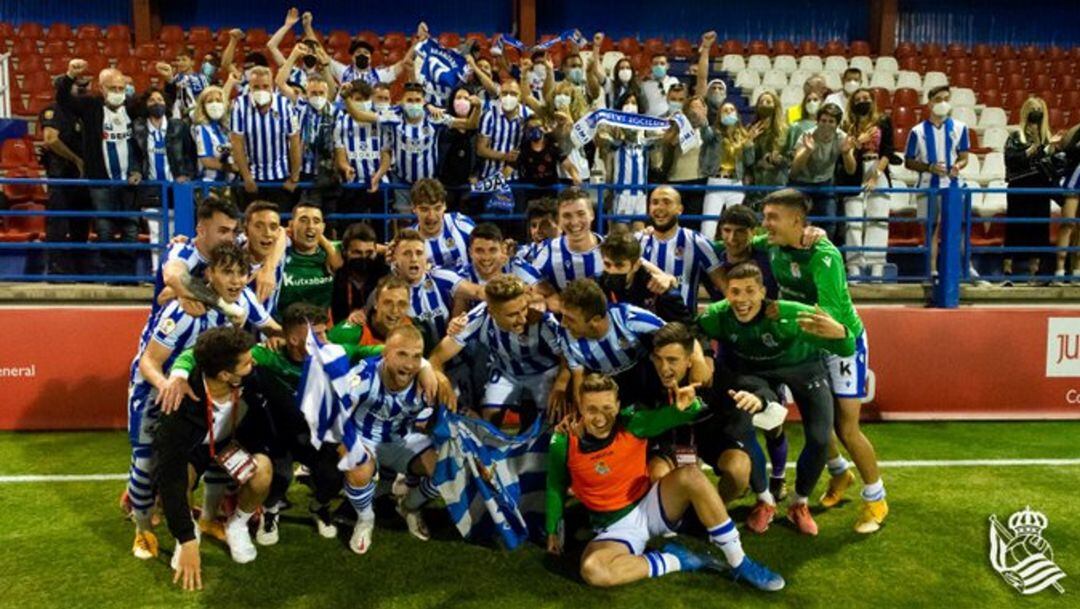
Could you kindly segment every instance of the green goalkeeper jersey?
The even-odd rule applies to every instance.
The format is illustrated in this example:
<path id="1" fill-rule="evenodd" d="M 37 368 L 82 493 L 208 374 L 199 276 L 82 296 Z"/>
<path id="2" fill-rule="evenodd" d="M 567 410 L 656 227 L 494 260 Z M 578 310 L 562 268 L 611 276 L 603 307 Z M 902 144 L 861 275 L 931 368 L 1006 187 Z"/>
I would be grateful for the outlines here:
<path id="1" fill-rule="evenodd" d="M 311 304 L 323 309 L 329 310 L 332 298 L 334 274 L 327 268 L 327 252 L 319 246 L 313 254 L 301 254 L 290 245 L 285 253 L 284 270 L 280 295 L 277 307 L 278 315 L 283 315 L 290 304 L 301 302 Z M 338 242 L 333 242 L 335 247 L 339 247 Z"/>
<path id="2" fill-rule="evenodd" d="M 768 252 L 773 275 L 779 287 L 780 298 L 810 305 L 818 305 L 849 330 L 852 335 L 858 337 L 863 331 L 864 327 L 853 304 L 847 283 L 844 261 L 840 252 L 831 242 L 823 238 L 809 248 L 803 249 L 770 245 L 765 234 L 753 238 L 751 247 Z"/>
<path id="3" fill-rule="evenodd" d="M 745 323 L 738 320 L 728 301 L 713 302 L 697 319 L 698 324 L 708 338 L 719 341 L 730 365 L 740 372 L 765 371 L 798 365 L 820 357 L 822 349 L 845 357 L 854 354 L 855 336 L 849 328 L 844 339 L 824 339 L 808 334 L 801 329 L 797 322 L 799 312 L 813 313 L 814 308 L 794 301 L 775 301 L 779 311 L 778 319 L 771 319 L 766 315 L 767 301 L 755 318 Z"/>

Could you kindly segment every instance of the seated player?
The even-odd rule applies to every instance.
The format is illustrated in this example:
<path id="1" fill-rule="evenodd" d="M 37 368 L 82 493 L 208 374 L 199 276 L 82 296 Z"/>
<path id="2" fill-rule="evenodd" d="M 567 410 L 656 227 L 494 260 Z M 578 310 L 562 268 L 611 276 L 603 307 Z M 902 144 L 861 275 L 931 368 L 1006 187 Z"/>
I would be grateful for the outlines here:
<path id="1" fill-rule="evenodd" d="M 470 234 L 474 228 L 474 223 L 469 217 L 457 212 L 446 213 L 446 190 L 437 179 L 423 178 L 413 183 L 410 193 L 412 213 L 417 216 L 418 222 L 410 228 L 419 232 L 425 241 L 428 256 L 434 266 L 451 270 L 455 270 L 467 263 Z"/>
<path id="2" fill-rule="evenodd" d="M 132 450 L 132 457 L 127 492 L 136 526 L 136 535 L 132 550 L 136 558 L 147 559 L 158 555 L 158 542 L 152 531 L 151 513 L 155 500 L 153 484 L 154 468 L 153 436 L 161 415 L 161 395 L 168 383 L 166 371 L 183 350 L 194 345 L 199 334 L 211 328 L 234 324 L 241 327 L 248 323 L 268 333 L 278 333 L 281 329 L 247 286 L 251 264 L 245 252 L 233 243 L 222 243 L 212 251 L 205 274 L 209 287 L 227 304 L 237 306 L 241 317 L 231 319 L 219 309 L 211 309 L 196 318 L 185 312 L 180 300 L 170 301 L 143 330 L 138 353 L 132 363 L 128 396 L 128 429 Z"/>
<path id="3" fill-rule="evenodd" d="M 195 357 L 199 363 L 192 372 L 194 397 L 185 397 L 176 412 L 163 418 L 153 435 L 153 445 L 158 457 L 158 467 L 155 475 L 168 527 L 177 544 L 171 562 L 175 579 L 186 590 L 202 589 L 199 537 L 193 520 L 188 498 L 194 482 L 212 463 L 224 462 L 238 485 L 237 506 L 225 529 L 231 557 L 238 563 L 249 563 L 257 557 L 257 550 L 251 539 L 247 523 L 267 495 L 273 472 L 271 462 L 262 449 L 267 427 L 265 405 L 258 386 L 251 376 L 254 364 L 250 351 L 253 344 L 251 335 L 238 328 L 218 327 L 203 333 L 195 343 Z"/>
<path id="4" fill-rule="evenodd" d="M 639 411 L 631 407 L 620 411 L 619 388 L 611 377 L 591 373 L 583 380 L 577 418 L 552 437 L 548 461 L 546 526 L 549 553 L 562 554 L 562 518 L 568 487 L 588 510 L 596 535 L 587 545 L 581 558 L 581 575 L 587 584 L 600 587 L 613 586 L 683 570 L 697 570 L 715 565 L 712 558 L 695 554 L 672 542 L 659 551 L 645 549 L 650 538 L 672 533 L 686 510 L 692 506 L 698 518 L 708 531 L 710 541 L 722 551 L 733 578 L 765 591 L 776 591 L 785 587 L 783 578 L 745 555 L 738 532 L 714 486 L 698 467 L 679 467 L 656 482 L 650 482 L 646 469 L 646 439 L 693 420 L 702 409 L 693 385 L 677 389 L 673 403 L 665 408 Z"/>
<path id="5" fill-rule="evenodd" d="M 491 374 L 485 385 L 480 413 L 487 420 L 493 420 L 508 407 L 518 410 L 523 394 L 531 396 L 538 410 L 547 409 L 550 400 L 564 400 L 568 376 L 556 381 L 561 355 L 558 336 L 559 326 L 552 313 L 530 311 L 528 286 L 519 278 L 505 273 L 494 277 L 485 285 L 486 303 L 481 303 L 469 312 L 463 330 L 442 340 L 430 356 L 432 365 L 438 369 L 472 343 L 483 345 L 491 357 Z M 523 428 L 533 418 L 522 419 Z"/>
<path id="6" fill-rule="evenodd" d="M 430 417 L 430 410 L 425 403 L 417 379 L 423 366 L 429 365 L 423 358 L 423 341 L 420 331 L 410 326 L 400 326 L 390 331 L 383 355 L 364 360 L 348 373 L 349 394 L 341 397 L 344 409 L 339 468 L 345 472 L 345 494 L 357 513 L 357 520 L 348 547 L 357 554 L 366 554 L 371 546 L 375 515 L 371 505 L 376 494 L 375 473 L 381 467 L 406 475 L 408 490 L 398 501 L 398 512 L 403 516 L 412 536 L 426 541 L 431 537 L 419 511 L 423 504 L 439 495 L 430 478 L 434 470 L 436 455 L 430 438 L 415 431 L 414 426 Z"/>
<path id="7" fill-rule="evenodd" d="M 767 314 L 764 283 L 760 269 L 753 263 L 744 263 L 731 270 L 726 277 L 725 301 L 712 303 L 697 321 L 707 337 L 720 343 L 725 364 L 737 374 L 749 374 L 765 380 L 775 387 L 784 383 L 792 393 L 801 413 L 806 444 L 797 462 L 794 500 L 788 508 L 788 518 L 803 534 L 816 535 L 819 530 L 808 509 L 808 498 L 825 467 L 833 414 L 831 393 L 828 387 L 823 350 L 846 357 L 854 352 L 854 338 L 846 327 L 814 308 L 790 301 L 775 301 L 776 316 Z M 775 503 L 766 490 L 759 498 L 748 519 L 748 526 L 756 532 L 765 532 L 775 513 Z"/>

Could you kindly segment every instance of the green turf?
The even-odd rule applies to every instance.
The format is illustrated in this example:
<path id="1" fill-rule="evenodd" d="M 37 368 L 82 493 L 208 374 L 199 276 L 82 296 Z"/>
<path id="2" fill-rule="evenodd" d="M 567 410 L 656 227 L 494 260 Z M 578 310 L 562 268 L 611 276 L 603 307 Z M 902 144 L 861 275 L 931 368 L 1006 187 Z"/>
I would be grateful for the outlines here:
<path id="1" fill-rule="evenodd" d="M 279 546 L 260 549 L 259 559 L 250 565 L 232 565 L 223 546 L 207 541 L 202 550 L 206 591 L 186 594 L 173 587 L 167 561 L 173 543 L 164 526 L 158 529 L 164 551 L 158 561 L 140 562 L 130 556 L 131 524 L 122 519 L 115 503 L 123 482 L 0 483 L 0 607 L 255 607 L 264 608 L 381 607 L 635 607 L 1063 607 L 1071 605 L 1080 571 L 1080 525 L 1071 518 L 1080 484 L 1080 465 L 1055 467 L 989 467 L 885 469 L 891 512 L 886 528 L 874 536 L 858 536 L 851 529 L 856 503 L 815 515 L 822 532 L 816 540 L 801 537 L 778 523 L 763 538 L 744 533 L 746 552 L 782 572 L 789 587 L 776 595 L 757 593 L 707 574 L 678 574 L 613 590 L 590 590 L 577 578 L 574 559 L 551 560 L 533 546 L 512 553 L 461 542 L 445 522 L 435 524 L 435 539 L 425 544 L 410 538 L 396 516 L 380 517 L 370 555 L 355 557 L 342 543 L 318 539 L 297 508 L 286 516 Z M 1080 423 L 889 423 L 866 427 L 882 459 L 1080 458 Z M 1003 520 L 1026 504 L 1047 514 L 1051 524 L 1043 535 L 1052 544 L 1058 564 L 1070 576 L 1060 582 L 1067 594 L 1047 590 L 1034 597 L 1021 597 L 993 572 L 987 559 L 988 516 L 994 512 Z M 35 474 L 123 473 L 127 459 L 125 435 L 115 432 L 0 434 L 0 475 Z M 307 490 L 296 486 L 289 495 L 296 505 L 306 505 Z M 732 508 L 738 521 L 745 517 L 748 499 Z M 704 542 L 690 539 L 687 544 L 704 549 Z M 791 434 L 797 446 L 798 427 Z"/>

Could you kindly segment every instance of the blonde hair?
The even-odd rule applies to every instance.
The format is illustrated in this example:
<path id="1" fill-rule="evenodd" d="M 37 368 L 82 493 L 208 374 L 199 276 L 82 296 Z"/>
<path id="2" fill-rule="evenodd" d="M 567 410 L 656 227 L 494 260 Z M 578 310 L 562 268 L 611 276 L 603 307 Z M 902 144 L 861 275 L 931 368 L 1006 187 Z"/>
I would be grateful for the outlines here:
<path id="1" fill-rule="evenodd" d="M 554 103 L 554 96 L 558 94 L 569 94 L 571 99 L 568 110 L 571 117 L 574 121 L 578 120 L 588 112 L 588 104 L 580 90 L 569 81 L 564 80 L 556 84 L 552 91 L 551 98 L 546 101 L 545 107 L 550 110 L 550 114 L 552 117 L 557 110 Z"/>
<path id="2" fill-rule="evenodd" d="M 505 274 L 500 274 L 495 277 L 486 283 L 484 287 L 485 295 L 489 303 L 497 303 L 501 304 L 507 302 L 525 294 L 526 287 L 523 281 L 519 278 L 513 275 Z"/>
<path id="3" fill-rule="evenodd" d="M 786 137 L 787 124 L 786 115 L 779 97 L 775 91 L 771 90 L 765 90 L 759 96 L 755 104 L 755 108 L 760 105 L 762 98 L 768 96 L 772 98 L 774 110 L 773 114 L 769 120 L 769 127 L 755 142 L 756 146 L 758 141 L 763 141 L 763 149 L 770 152 L 780 150 Z"/>
<path id="4" fill-rule="evenodd" d="M 880 113 L 877 107 L 875 97 L 873 93 L 869 88 L 861 87 L 854 92 L 848 102 L 845 114 L 845 119 L 841 129 L 850 135 L 857 135 L 862 128 L 860 125 L 860 121 L 856 116 L 853 110 L 854 102 L 856 96 L 864 92 L 870 96 L 871 111 L 863 120 L 867 126 L 878 126 L 880 119 Z"/>
<path id="5" fill-rule="evenodd" d="M 619 389 L 615 380 L 609 376 L 599 373 L 590 373 L 585 376 L 581 386 L 581 393 L 596 393 L 612 391 L 618 394 Z"/>
<path id="6" fill-rule="evenodd" d="M 1027 137 L 1027 117 L 1032 111 L 1041 110 L 1043 115 L 1038 128 L 1039 143 L 1042 144 L 1049 142 L 1051 135 L 1049 124 L 1048 108 L 1045 102 L 1042 98 L 1035 96 L 1031 96 L 1026 99 L 1020 109 L 1020 121 L 1019 138 L 1022 144 L 1028 144 Z"/>
<path id="7" fill-rule="evenodd" d="M 222 102 L 228 106 L 228 98 L 223 89 L 218 86 L 211 85 L 203 89 L 197 98 L 194 110 L 194 124 L 198 125 L 207 124 L 214 122 L 206 113 L 205 106 L 208 102 L 209 97 L 215 93 L 221 96 Z M 225 126 L 230 113 L 226 111 L 218 122 Z"/>

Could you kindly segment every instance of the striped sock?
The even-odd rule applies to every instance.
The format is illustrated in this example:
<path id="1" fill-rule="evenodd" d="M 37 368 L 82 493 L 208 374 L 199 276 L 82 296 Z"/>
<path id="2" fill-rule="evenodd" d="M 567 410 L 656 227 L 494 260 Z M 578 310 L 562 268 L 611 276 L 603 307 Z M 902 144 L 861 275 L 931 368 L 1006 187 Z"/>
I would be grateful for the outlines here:
<path id="1" fill-rule="evenodd" d="M 370 481 L 365 485 L 360 487 L 356 487 L 346 482 L 344 486 L 346 497 L 356 511 L 359 519 L 364 520 L 374 520 L 374 513 L 372 507 L 375 491 L 375 483 Z"/>
<path id="2" fill-rule="evenodd" d="M 414 511 L 419 509 L 430 500 L 440 496 L 439 492 L 429 477 L 423 477 L 416 486 L 410 486 L 409 490 L 404 502 L 404 507 L 410 511 Z"/>
<path id="3" fill-rule="evenodd" d="M 138 530 L 143 531 L 150 530 L 152 526 L 151 513 L 155 503 L 155 496 L 151 476 L 152 462 L 150 448 L 136 448 L 133 453 L 129 470 L 129 477 L 127 487 L 128 498 L 133 511 L 133 516 Z"/>
<path id="4" fill-rule="evenodd" d="M 837 476 L 842 474 L 850 468 L 849 462 L 842 456 L 839 456 L 835 458 L 828 460 L 827 465 L 828 470 L 831 476 Z"/>
<path id="5" fill-rule="evenodd" d="M 675 555 L 652 550 L 644 553 L 643 556 L 647 561 L 649 566 L 649 577 L 654 578 L 658 577 L 681 570 L 681 563 Z"/>
<path id="6" fill-rule="evenodd" d="M 719 547 L 724 554 L 727 561 L 733 568 L 739 566 L 745 557 L 745 554 L 742 548 L 739 534 L 733 521 L 729 517 L 727 520 L 708 530 L 710 541 Z"/>
<path id="7" fill-rule="evenodd" d="M 885 487 L 880 477 L 877 481 L 871 484 L 864 485 L 862 492 L 862 498 L 866 501 L 876 501 L 884 499 L 886 495 Z"/>

